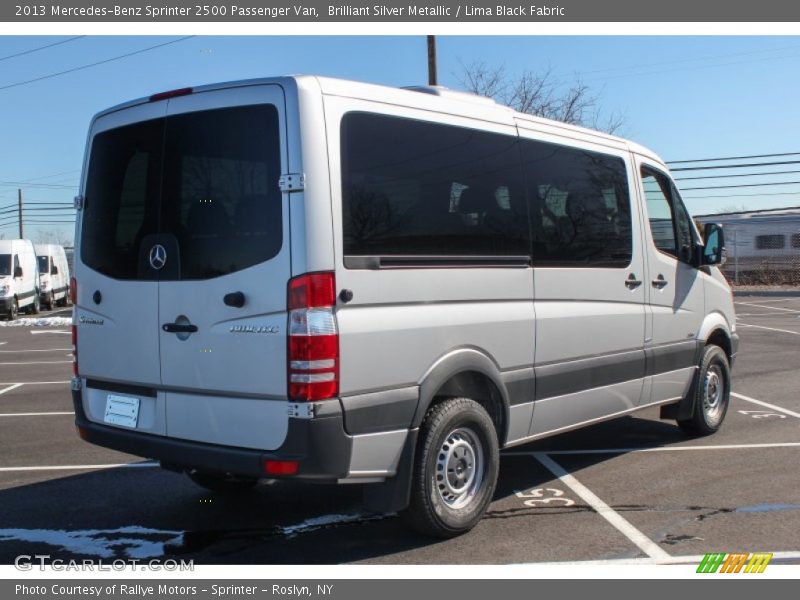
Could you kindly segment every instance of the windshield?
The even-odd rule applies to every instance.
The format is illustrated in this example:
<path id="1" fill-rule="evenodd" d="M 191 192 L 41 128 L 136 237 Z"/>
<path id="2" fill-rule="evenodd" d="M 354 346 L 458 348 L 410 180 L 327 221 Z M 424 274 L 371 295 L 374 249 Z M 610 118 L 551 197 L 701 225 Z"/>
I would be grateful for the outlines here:
<path id="1" fill-rule="evenodd" d="M 0 276 L 9 276 L 11 273 L 11 254 L 0 254 Z"/>
<path id="2" fill-rule="evenodd" d="M 49 265 L 49 256 L 37 256 L 39 270 L 40 274 L 50 274 Z"/>

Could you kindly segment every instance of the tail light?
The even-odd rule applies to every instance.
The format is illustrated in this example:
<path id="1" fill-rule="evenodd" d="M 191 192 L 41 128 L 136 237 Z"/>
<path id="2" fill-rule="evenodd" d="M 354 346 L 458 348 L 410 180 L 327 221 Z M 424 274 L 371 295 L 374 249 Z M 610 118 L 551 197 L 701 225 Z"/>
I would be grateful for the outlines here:
<path id="1" fill-rule="evenodd" d="M 339 338 L 334 312 L 335 300 L 335 278 L 332 272 L 306 274 L 290 279 L 288 286 L 288 385 L 288 397 L 294 401 L 313 401 L 333 398 L 339 394 Z"/>
<path id="2" fill-rule="evenodd" d="M 75 277 L 70 277 L 70 287 L 69 291 L 71 303 L 76 305 L 77 299 L 77 281 Z"/>

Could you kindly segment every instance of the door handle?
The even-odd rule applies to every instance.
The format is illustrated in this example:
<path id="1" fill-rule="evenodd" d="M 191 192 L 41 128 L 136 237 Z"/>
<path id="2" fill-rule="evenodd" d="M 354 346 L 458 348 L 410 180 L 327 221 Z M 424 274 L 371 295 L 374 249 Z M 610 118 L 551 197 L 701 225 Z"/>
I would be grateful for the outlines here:
<path id="1" fill-rule="evenodd" d="M 632 290 L 638 288 L 642 283 L 642 281 L 637 279 L 635 274 L 631 273 L 628 277 L 625 282 L 626 287 Z"/>
<path id="2" fill-rule="evenodd" d="M 665 279 L 663 275 L 664 274 L 659 274 L 656 279 L 652 280 L 652 282 L 651 282 L 653 286 L 659 289 L 663 289 L 668 283 Z"/>
<path id="3" fill-rule="evenodd" d="M 162 325 L 163 332 L 172 333 L 194 333 L 198 331 L 198 326 L 191 324 L 166 323 Z"/>

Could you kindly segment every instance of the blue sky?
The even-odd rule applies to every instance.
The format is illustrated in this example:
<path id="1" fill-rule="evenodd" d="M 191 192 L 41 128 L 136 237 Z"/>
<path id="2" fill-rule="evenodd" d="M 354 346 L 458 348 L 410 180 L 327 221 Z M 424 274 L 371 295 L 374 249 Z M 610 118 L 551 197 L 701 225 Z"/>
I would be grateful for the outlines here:
<path id="1" fill-rule="evenodd" d="M 126 36 L 86 37 L 19 56 L 10 56 L 71 37 L 1 36 L 0 41 L 0 235 L 15 237 L 16 230 L 2 212 L 16 200 L 18 181 L 30 202 L 69 201 L 76 192 L 88 123 L 94 112 L 123 101 L 178 87 L 245 78 L 292 73 L 308 73 L 356 79 L 395 86 L 426 83 L 426 46 L 424 36 L 382 37 L 249 37 L 196 37 L 116 61 L 27 84 L 4 87 L 136 51 L 181 37 Z M 800 79 L 796 76 L 800 62 L 800 37 L 762 37 L 592 36 L 482 37 L 438 36 L 439 71 L 441 84 L 458 88 L 461 65 L 480 60 L 489 65 L 503 65 L 511 77 L 527 69 L 540 73 L 549 68 L 555 78 L 567 85 L 579 77 L 599 96 L 604 114 L 621 113 L 626 121 L 619 133 L 649 147 L 668 160 L 800 152 Z M 720 190 L 684 192 L 689 210 L 695 215 L 731 208 L 765 208 L 800 204 L 800 184 Z M 800 175 L 681 182 L 683 187 L 800 180 Z M 44 231 L 56 231 L 60 237 L 72 237 L 70 225 L 28 225 L 25 237 L 38 238 Z M 756 171 L 800 171 L 799 164 L 763 168 Z M 800 160 L 800 155 L 772 160 Z M 699 195 L 725 197 L 699 199 Z"/>

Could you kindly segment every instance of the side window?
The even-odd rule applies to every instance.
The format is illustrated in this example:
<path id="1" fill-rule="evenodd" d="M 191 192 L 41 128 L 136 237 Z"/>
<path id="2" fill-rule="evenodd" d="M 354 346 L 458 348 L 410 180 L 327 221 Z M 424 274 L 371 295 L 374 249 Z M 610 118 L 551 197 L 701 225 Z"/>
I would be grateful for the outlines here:
<path id="1" fill-rule="evenodd" d="M 783 249 L 785 246 L 785 236 L 781 234 L 770 234 L 768 235 L 759 235 L 755 237 L 756 244 L 756 248 L 761 250 L 774 249 Z M 795 238 L 798 234 L 793 235 L 793 247 L 794 245 Z"/>
<path id="2" fill-rule="evenodd" d="M 695 248 L 695 236 L 690 217 L 683 204 L 676 188 L 666 175 L 645 167 L 642 170 L 642 178 L 651 232 L 656 247 L 661 251 L 691 265 Z"/>
<path id="3" fill-rule="evenodd" d="M 632 232 L 630 202 L 625 164 L 621 158 L 533 140 L 522 140 L 523 165 L 530 197 L 534 264 L 545 266 L 576 267 L 626 267 L 632 259 Z"/>
<path id="4" fill-rule="evenodd" d="M 800 248 L 800 233 L 796 233 L 791 235 L 791 244 L 792 248 Z"/>
<path id="5" fill-rule="evenodd" d="M 417 120 L 376 114 L 353 112 L 345 115 L 341 123 L 342 201 L 344 252 L 345 256 L 504 257 L 529 257 L 530 238 L 524 190 L 521 179 L 517 137 Z"/>

